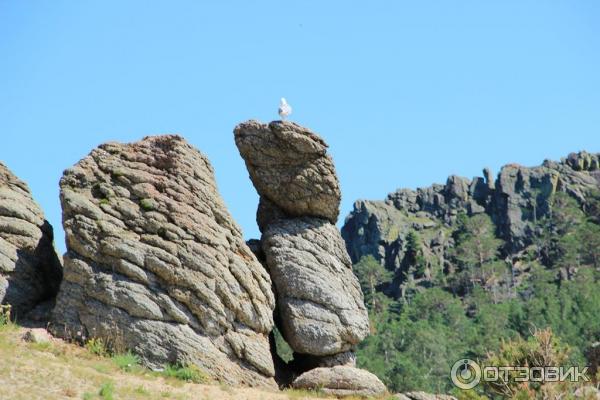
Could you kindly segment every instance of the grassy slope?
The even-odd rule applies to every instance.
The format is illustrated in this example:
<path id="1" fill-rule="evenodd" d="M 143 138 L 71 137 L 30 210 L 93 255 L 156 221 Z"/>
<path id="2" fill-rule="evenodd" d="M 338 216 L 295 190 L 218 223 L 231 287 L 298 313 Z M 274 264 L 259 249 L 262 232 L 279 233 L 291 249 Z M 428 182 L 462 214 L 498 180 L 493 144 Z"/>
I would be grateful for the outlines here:
<path id="1" fill-rule="evenodd" d="M 131 372 L 123 372 L 112 359 L 94 355 L 84 348 L 55 339 L 48 343 L 29 343 L 22 340 L 25 329 L 15 325 L 0 326 L 0 400 L 71 399 L 82 399 L 86 400 L 99 399 L 109 400 L 124 399 L 147 399 L 206 400 L 210 399 L 227 400 L 269 400 L 312 399 L 323 398 L 316 393 L 297 391 L 271 392 L 247 388 L 232 388 L 224 385 L 187 383 L 177 379 L 161 376 L 140 367 Z"/>

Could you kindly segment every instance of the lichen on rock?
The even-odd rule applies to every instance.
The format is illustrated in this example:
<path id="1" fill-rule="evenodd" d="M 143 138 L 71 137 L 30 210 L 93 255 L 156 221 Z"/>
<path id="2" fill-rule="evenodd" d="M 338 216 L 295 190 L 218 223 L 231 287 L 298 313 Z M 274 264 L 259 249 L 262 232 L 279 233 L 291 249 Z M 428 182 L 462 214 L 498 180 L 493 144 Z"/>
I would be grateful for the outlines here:
<path id="1" fill-rule="evenodd" d="M 341 198 L 340 188 L 332 159 L 327 153 L 327 145 L 322 138 L 308 129 L 292 122 L 284 121 L 276 121 L 266 124 L 252 120 L 240 124 L 234 129 L 235 141 L 248 170 L 253 183 L 258 192 L 291 216 L 311 216 L 324 218 L 335 224 L 339 213 L 339 206 Z"/>
<path id="2" fill-rule="evenodd" d="M 368 316 L 360 286 L 352 271 L 352 265 L 344 247 L 344 243 L 336 227 L 325 220 L 307 217 L 282 220 L 269 226 L 262 238 L 262 244 L 266 257 L 266 261 L 277 292 L 277 302 L 282 322 L 282 333 L 292 348 L 298 353 L 323 356 L 332 355 L 350 350 L 364 339 L 369 333 Z"/>
<path id="3" fill-rule="evenodd" d="M 267 338 L 273 327 L 274 298 L 269 275 L 244 242 L 241 231 L 229 214 L 217 190 L 213 170 L 208 159 L 178 135 L 146 137 L 132 144 L 109 143 L 99 146 L 73 167 L 66 170 L 60 183 L 64 230 L 66 234 L 65 275 L 53 314 L 52 331 L 60 336 L 105 338 L 139 354 L 146 364 L 153 366 L 177 363 L 194 363 L 213 378 L 233 384 L 274 386 L 274 368 Z"/>

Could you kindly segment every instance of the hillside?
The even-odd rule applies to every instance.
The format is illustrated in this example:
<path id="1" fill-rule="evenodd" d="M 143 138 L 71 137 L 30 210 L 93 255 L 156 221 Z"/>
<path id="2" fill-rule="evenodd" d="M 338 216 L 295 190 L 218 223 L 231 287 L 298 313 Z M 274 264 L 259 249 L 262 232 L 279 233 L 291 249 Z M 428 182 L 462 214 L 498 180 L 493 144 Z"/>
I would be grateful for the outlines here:
<path id="1" fill-rule="evenodd" d="M 213 399 L 232 400 L 285 400 L 302 399 L 311 400 L 327 397 L 316 393 L 291 390 L 283 392 L 245 388 L 233 388 L 228 385 L 207 382 L 203 384 L 190 382 L 201 377 L 174 377 L 144 369 L 137 363 L 131 363 L 131 358 L 123 360 L 117 357 L 104 357 L 93 353 L 91 346 L 86 348 L 54 338 L 48 337 L 39 342 L 26 342 L 22 337 L 30 329 L 12 325 L 1 325 L 0 330 L 0 358 L 2 362 L 0 369 L 0 399 L 14 400 L 95 399 L 101 400 L 122 399 L 132 400 L 140 399 L 205 400 Z"/>
<path id="2" fill-rule="evenodd" d="M 365 294 L 375 334 L 362 344 L 358 353 L 359 365 L 376 373 L 393 390 L 432 390 L 444 392 L 452 389 L 447 372 L 454 362 L 463 357 L 484 360 L 507 340 L 531 339 L 533 333 L 549 328 L 560 342 L 570 347 L 568 359 L 572 365 L 590 365 L 594 375 L 597 371 L 600 336 L 600 252 L 600 155 L 580 151 L 558 162 L 548 161 L 537 167 L 525 167 L 511 163 L 503 167 L 496 178 L 487 168 L 482 176 L 471 180 L 451 175 L 444 185 L 438 184 L 416 190 L 400 189 L 392 193 L 383 201 L 357 201 L 341 230 Z"/>
<path id="3" fill-rule="evenodd" d="M 100 145 L 63 173 L 59 185 L 67 252 L 60 258 L 52 245 L 53 231 L 26 184 L 0 163 L 0 321 L 0 399 L 37 398 L 129 399 L 142 398 L 271 399 L 325 396 L 427 400 L 518 398 L 571 399 L 584 384 L 542 384 L 491 386 L 487 383 L 467 392 L 452 386 L 450 371 L 457 360 L 468 358 L 493 365 L 558 365 L 589 366 L 594 380 L 600 357 L 600 252 L 600 156 L 583 152 L 534 168 L 506 165 L 495 180 L 487 169 L 483 178 L 450 177 L 446 184 L 415 190 L 398 190 L 383 201 L 358 201 L 341 232 L 336 227 L 342 193 L 328 145 L 319 135 L 293 122 L 277 121 L 265 124 L 252 120 L 237 125 L 232 135 L 259 197 L 256 215 L 261 238 L 246 241 L 219 194 L 210 160 L 179 135 L 150 136 L 133 143 L 110 142 Z M 26 339 L 20 324 L 38 327 Z"/>

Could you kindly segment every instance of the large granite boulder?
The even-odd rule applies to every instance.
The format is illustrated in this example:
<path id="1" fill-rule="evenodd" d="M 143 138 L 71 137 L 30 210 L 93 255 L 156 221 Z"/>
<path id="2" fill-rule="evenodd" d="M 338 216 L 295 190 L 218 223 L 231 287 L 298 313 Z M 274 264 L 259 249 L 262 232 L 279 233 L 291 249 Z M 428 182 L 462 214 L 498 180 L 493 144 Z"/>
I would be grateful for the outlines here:
<path id="1" fill-rule="evenodd" d="M 212 167 L 206 157 L 177 135 L 147 137 L 133 144 L 108 143 L 100 146 L 66 172 L 60 182 L 64 229 L 66 234 L 65 274 L 53 313 L 52 331 L 56 334 L 76 338 L 98 337 L 135 352 L 150 366 L 161 366 L 168 363 L 191 363 L 197 365 L 211 377 L 232 384 L 261 385 L 274 386 L 274 369 L 268 337 L 273 327 L 274 298 L 269 275 L 244 242 L 241 231 L 229 214 L 217 190 Z"/>
<path id="2" fill-rule="evenodd" d="M 45 220 L 44 215 L 38 204 L 34 201 L 27 185 L 13 174 L 4 164 L 0 162 L 0 303 L 11 305 L 13 316 L 18 318 L 22 317 L 40 302 L 52 298 L 58 290 L 62 276 L 62 270 L 59 259 L 53 247 L 53 231 L 51 225 Z"/>
<path id="3" fill-rule="evenodd" d="M 277 305 L 281 316 L 282 334 L 293 350 L 299 353 L 324 356 L 349 351 L 369 334 L 368 316 L 359 283 L 352 271 L 352 265 L 339 232 L 335 226 L 323 219 L 306 217 L 278 221 L 269 226 L 262 238 L 262 246 L 277 295 Z"/>
<path id="4" fill-rule="evenodd" d="M 308 129 L 289 121 L 276 121 L 266 124 L 252 120 L 239 124 L 234 131 L 236 144 L 242 157 L 245 161 L 251 179 L 258 193 L 272 202 L 290 216 L 310 216 L 321 217 L 335 223 L 338 216 L 341 193 L 332 158 L 327 154 L 327 144 L 317 135 Z"/>
<path id="5" fill-rule="evenodd" d="M 319 390 L 326 394 L 340 397 L 351 396 L 378 397 L 384 395 L 386 391 L 385 385 L 373 374 L 367 371 L 346 366 L 336 366 L 329 368 L 316 368 L 306 372 L 295 379 L 292 385 L 295 389 Z"/>

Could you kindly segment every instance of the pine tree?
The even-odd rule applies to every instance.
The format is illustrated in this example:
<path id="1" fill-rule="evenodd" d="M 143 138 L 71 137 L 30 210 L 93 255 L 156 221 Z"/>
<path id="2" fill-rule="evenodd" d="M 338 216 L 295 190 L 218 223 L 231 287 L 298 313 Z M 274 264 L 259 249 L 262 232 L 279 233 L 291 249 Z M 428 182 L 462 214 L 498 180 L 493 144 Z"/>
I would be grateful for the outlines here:
<path id="1" fill-rule="evenodd" d="M 501 263 L 497 263 L 497 256 L 500 248 L 503 244 L 502 240 L 495 237 L 495 227 L 489 216 L 481 213 L 470 218 L 463 218 L 457 236 L 457 242 L 454 252 L 454 257 L 458 264 L 462 273 L 467 289 L 477 283 L 484 285 L 492 284 L 495 282 L 487 282 L 507 267 Z"/>
<path id="2" fill-rule="evenodd" d="M 359 281 L 367 302 L 371 310 L 377 309 L 378 305 L 376 289 L 382 283 L 390 281 L 392 277 L 392 273 L 383 267 L 372 255 L 363 256 L 354 266 L 353 270 Z"/>

